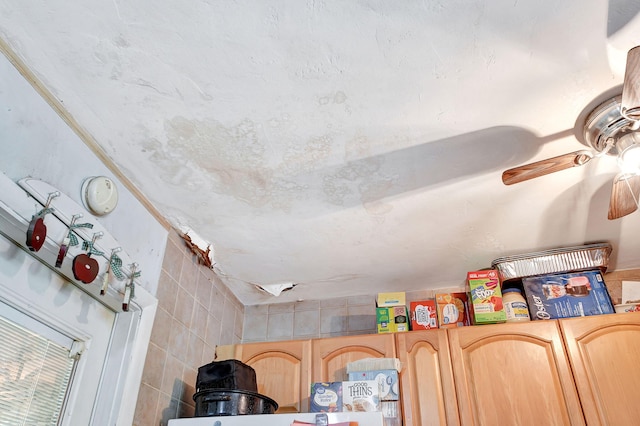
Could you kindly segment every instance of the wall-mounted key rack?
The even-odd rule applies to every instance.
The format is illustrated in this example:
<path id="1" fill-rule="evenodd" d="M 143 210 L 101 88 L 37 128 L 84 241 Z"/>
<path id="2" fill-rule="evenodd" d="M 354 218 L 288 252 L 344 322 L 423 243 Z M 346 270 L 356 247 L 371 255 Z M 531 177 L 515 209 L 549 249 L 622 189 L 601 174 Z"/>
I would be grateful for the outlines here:
<path id="1" fill-rule="evenodd" d="M 0 201 L 0 232 L 30 252 L 35 257 L 78 287 L 117 312 L 122 312 L 127 290 L 134 283 L 141 286 L 141 271 L 129 271 L 130 265 L 136 264 L 117 241 L 91 213 L 68 196 L 45 182 L 31 178 L 24 178 L 16 184 L 0 173 L 0 186 L 3 195 Z M 39 235 L 44 236 L 44 241 L 37 241 L 37 251 L 28 245 L 35 237 L 32 232 L 28 235 L 30 228 L 34 228 L 38 214 L 41 221 L 37 221 Z M 135 300 L 127 300 L 126 306 L 135 305 Z"/>

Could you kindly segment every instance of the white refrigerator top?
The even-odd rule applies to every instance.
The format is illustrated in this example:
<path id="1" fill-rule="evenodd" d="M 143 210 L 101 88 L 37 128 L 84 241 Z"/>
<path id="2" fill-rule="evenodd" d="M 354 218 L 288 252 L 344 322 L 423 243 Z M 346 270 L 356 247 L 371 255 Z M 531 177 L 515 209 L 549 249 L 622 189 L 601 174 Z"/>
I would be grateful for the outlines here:
<path id="1" fill-rule="evenodd" d="M 168 420 L 168 426 L 253 426 L 257 425 L 262 426 L 291 426 L 294 420 L 311 423 L 314 424 L 316 417 L 316 413 L 295 413 L 291 414 L 246 415 L 231 416 L 199 417 Z M 383 416 L 381 412 L 346 412 L 344 413 L 327 413 L 329 425 L 341 422 L 357 421 L 360 426 L 383 426 Z"/>

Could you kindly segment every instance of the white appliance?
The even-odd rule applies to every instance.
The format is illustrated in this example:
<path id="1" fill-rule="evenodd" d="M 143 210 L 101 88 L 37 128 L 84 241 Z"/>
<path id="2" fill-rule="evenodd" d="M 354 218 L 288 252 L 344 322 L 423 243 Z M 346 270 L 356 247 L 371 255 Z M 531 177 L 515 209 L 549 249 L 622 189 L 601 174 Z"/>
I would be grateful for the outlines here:
<path id="1" fill-rule="evenodd" d="M 316 413 L 295 413 L 291 414 L 244 415 L 235 416 L 200 417 L 169 420 L 168 426 L 278 426 L 291 426 L 294 420 L 315 424 L 316 417 Z M 383 416 L 381 412 L 347 412 L 343 413 L 327 413 L 329 426 L 336 423 L 353 421 L 358 422 L 359 426 L 383 426 Z"/>

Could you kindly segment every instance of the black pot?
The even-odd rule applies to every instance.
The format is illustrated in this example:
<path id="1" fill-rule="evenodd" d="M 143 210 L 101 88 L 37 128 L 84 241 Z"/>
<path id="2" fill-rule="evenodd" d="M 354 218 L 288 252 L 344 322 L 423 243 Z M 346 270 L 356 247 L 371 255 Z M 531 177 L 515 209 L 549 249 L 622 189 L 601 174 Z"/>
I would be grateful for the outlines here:
<path id="1" fill-rule="evenodd" d="M 215 361 L 202 366 L 198 370 L 196 385 L 196 392 L 208 389 L 237 389 L 257 392 L 256 374 L 254 369 L 238 360 L 232 359 L 233 360 Z"/>
<path id="2" fill-rule="evenodd" d="M 240 390 L 218 389 L 206 389 L 198 392 L 194 394 L 193 398 L 195 402 L 195 417 L 248 415 L 255 414 L 272 414 L 278 409 L 278 404 L 270 398 L 255 392 Z"/>

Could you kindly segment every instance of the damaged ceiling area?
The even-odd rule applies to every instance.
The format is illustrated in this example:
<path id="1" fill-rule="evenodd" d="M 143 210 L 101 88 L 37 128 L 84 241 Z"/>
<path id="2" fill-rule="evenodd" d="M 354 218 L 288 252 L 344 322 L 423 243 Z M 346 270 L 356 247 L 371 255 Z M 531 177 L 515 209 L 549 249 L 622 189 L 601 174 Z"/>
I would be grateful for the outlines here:
<path id="1" fill-rule="evenodd" d="M 636 1 L 403 1 L 254 1 L 142 2 L 58 0 L 34 3 L 17 0 L 0 0 L 0 37 L 160 213 L 197 246 L 226 285 L 246 305 L 462 286 L 467 272 L 488 267 L 493 259 L 513 254 L 598 241 L 613 243 L 613 268 L 638 267 L 640 212 L 612 222 L 606 218 L 612 177 L 617 173 L 616 159 L 604 156 L 589 164 L 507 187 L 500 180 L 503 171 L 526 163 L 585 148 L 582 122 L 595 105 L 621 92 L 627 51 L 640 43 L 640 4 Z"/>

